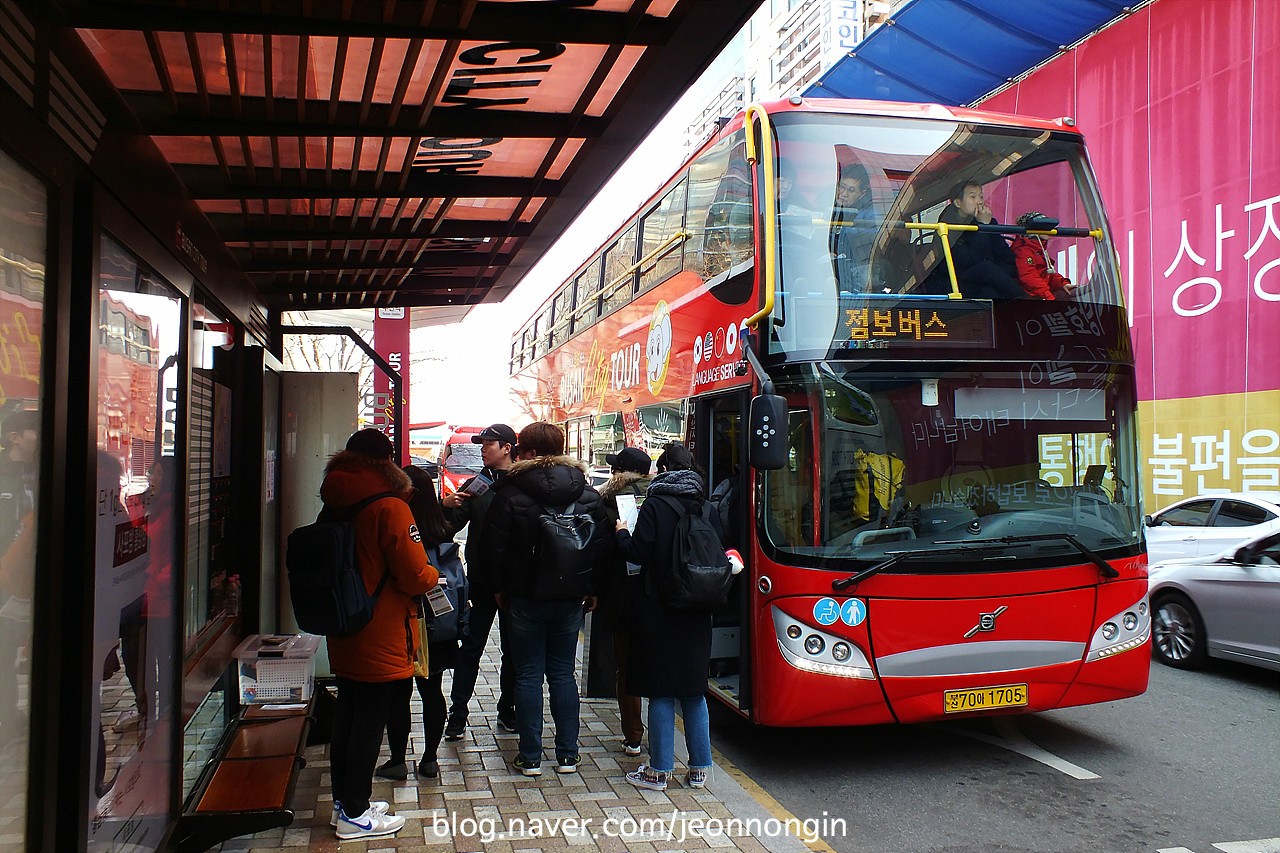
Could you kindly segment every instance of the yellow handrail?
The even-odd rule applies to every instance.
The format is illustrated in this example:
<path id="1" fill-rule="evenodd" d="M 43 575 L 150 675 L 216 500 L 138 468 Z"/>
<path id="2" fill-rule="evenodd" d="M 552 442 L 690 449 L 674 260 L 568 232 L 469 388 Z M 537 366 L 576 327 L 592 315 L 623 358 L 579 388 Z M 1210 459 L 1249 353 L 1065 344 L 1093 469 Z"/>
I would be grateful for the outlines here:
<path id="1" fill-rule="evenodd" d="M 691 236 L 688 232 L 681 230 L 674 234 L 648 254 L 633 264 L 604 286 L 600 292 L 590 294 L 594 297 L 598 296 L 607 299 L 616 291 L 625 280 L 644 266 L 667 252 L 673 245 L 686 240 Z M 559 328 L 563 322 L 572 319 L 574 320 L 596 308 L 594 300 L 589 304 L 580 304 L 562 319 L 558 317 L 552 328 Z"/>
<path id="2" fill-rule="evenodd" d="M 633 264 L 607 284 L 603 292 L 604 298 L 608 299 L 619 286 L 628 278 L 632 276 L 635 272 L 663 254 L 674 245 L 688 239 L 689 233 L 682 230 L 674 234 L 648 254 Z"/>
<path id="3" fill-rule="evenodd" d="M 754 330 L 762 319 L 771 314 L 774 306 L 777 238 L 777 207 L 772 132 L 767 112 L 761 104 L 755 103 L 747 107 L 745 118 L 747 160 L 754 165 L 758 160 L 758 153 L 753 130 L 755 120 L 759 118 L 761 127 L 761 145 L 763 149 L 764 195 L 762 202 L 764 206 L 764 247 L 763 282 L 765 290 L 764 304 L 757 313 L 746 319 L 745 324 Z"/>
<path id="4" fill-rule="evenodd" d="M 954 224 L 942 222 L 932 223 L 903 222 L 902 225 L 908 229 L 934 231 L 940 235 L 951 287 L 951 292 L 947 295 L 953 299 L 963 298 L 959 290 L 949 239 L 949 232 L 954 231 L 980 231 L 979 226 L 970 224 Z M 1043 231 L 1035 230 L 1026 230 L 1025 234 L 1040 236 L 1058 236 L 1057 229 Z M 1102 235 L 1101 229 L 1092 229 L 1087 234 L 1096 239 L 1101 239 Z"/>

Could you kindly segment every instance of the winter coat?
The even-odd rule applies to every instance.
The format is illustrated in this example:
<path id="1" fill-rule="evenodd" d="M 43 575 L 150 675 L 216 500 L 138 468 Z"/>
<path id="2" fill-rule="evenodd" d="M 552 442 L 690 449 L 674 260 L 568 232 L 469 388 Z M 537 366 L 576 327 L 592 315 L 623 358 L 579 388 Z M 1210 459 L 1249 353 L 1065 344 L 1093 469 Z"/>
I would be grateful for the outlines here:
<path id="1" fill-rule="evenodd" d="M 537 519 L 545 506 L 560 511 L 571 504 L 576 504 L 576 511 L 591 514 L 596 520 L 595 554 L 597 575 L 609 542 L 607 522 L 598 493 L 587 484 L 587 466 L 571 456 L 543 456 L 513 464 L 499 487 L 487 514 L 482 534 L 480 557 L 487 577 L 500 577 L 500 591 L 512 595 L 533 599 L 538 569 L 533 552 L 537 531 Z M 597 582 L 593 578 L 589 594 L 593 594 Z"/>
<path id="2" fill-rule="evenodd" d="M 1056 272 L 1048 257 L 1044 243 L 1037 238 L 1020 235 L 1014 238 L 1010 247 L 1015 257 L 1020 285 L 1031 295 L 1048 300 L 1053 300 L 1060 295 L 1065 295 L 1065 288 L 1071 284 L 1070 280 Z"/>
<path id="3" fill-rule="evenodd" d="M 669 501 L 657 499 L 657 495 L 676 497 L 685 513 L 701 508 L 706 489 L 700 476 L 694 471 L 675 471 L 658 474 L 650 484 L 647 498 L 641 506 L 633 534 L 621 529 L 615 535 L 617 547 L 623 558 L 641 566 L 640 575 L 626 578 L 626 627 L 630 636 L 627 667 L 627 693 L 647 697 L 687 697 L 703 694 L 707 689 L 712 637 L 712 615 L 708 613 L 690 613 L 672 610 L 661 603 L 647 581 L 650 573 L 669 570 L 676 527 L 681 516 Z"/>
<path id="4" fill-rule="evenodd" d="M 417 640 L 415 595 L 424 594 L 438 583 L 438 574 L 428 560 L 412 513 L 406 499 L 410 488 L 409 477 L 389 460 L 376 460 L 359 453 L 344 451 L 337 453 L 327 465 L 320 492 L 325 507 L 321 515 L 337 514 L 365 498 L 385 492 L 395 492 L 399 497 L 381 499 L 366 506 L 355 519 L 357 558 L 366 588 L 372 595 L 385 572 L 390 575 L 377 599 L 372 620 L 355 634 L 328 637 L 329 660 L 333 674 L 363 682 L 384 682 L 412 677 Z"/>
<path id="5" fill-rule="evenodd" d="M 977 274 L 986 264 L 991 264 L 1011 277 L 1015 277 L 1016 267 L 1014 258 L 1008 244 L 1000 234 L 985 232 L 960 231 L 952 246 L 952 254 L 958 275 L 962 278 Z M 993 219 L 992 224 L 1000 224 Z"/>
<path id="6" fill-rule="evenodd" d="M 836 207 L 832 214 L 833 224 L 828 241 L 839 289 L 846 292 L 863 293 L 869 289 L 868 273 L 872 251 L 879 228 L 872 224 L 879 216 L 872 206 L 871 195 L 867 191 L 850 207 Z"/>
<path id="7" fill-rule="evenodd" d="M 507 473 L 507 469 L 493 469 L 487 466 L 480 472 L 495 484 L 481 495 L 463 499 L 461 504 L 455 508 L 442 507 L 446 519 L 457 532 L 470 522 L 471 527 L 466 540 L 464 555 L 473 596 L 491 596 L 498 588 L 498 579 L 485 576 L 483 571 L 477 569 L 479 548 L 477 544 L 481 537 L 477 535 L 483 527 L 500 482 Z M 468 479 L 461 488 L 465 488 L 472 480 Z"/>
<path id="8" fill-rule="evenodd" d="M 615 631 L 625 630 L 623 618 L 625 589 L 626 561 L 615 551 L 609 556 L 603 569 L 603 573 L 600 602 L 596 612 Z M 627 471 L 617 473 L 598 489 L 608 521 L 606 531 L 613 531 L 619 516 L 617 505 L 617 495 L 635 495 L 638 503 L 642 504 L 651 480 L 649 476 Z"/>
<path id="9" fill-rule="evenodd" d="M 417 492 L 408 502 L 422 537 L 422 544 L 432 565 L 437 569 L 441 582 L 445 581 L 451 567 L 461 573 L 457 543 L 452 540 L 453 526 L 449 525 L 449 536 L 444 542 L 435 542 L 427 517 L 426 505 L 433 499 L 423 495 L 424 490 L 433 489 L 434 485 L 429 475 L 417 466 L 411 465 L 403 468 Z M 465 576 L 461 587 L 450 595 L 450 600 L 457 598 L 456 612 L 442 616 L 456 621 L 456 636 L 452 639 L 437 639 L 435 633 L 435 620 L 429 602 L 424 598 L 418 600 L 425 615 L 429 633 L 427 638 L 429 666 L 431 674 L 455 668 L 461 639 L 466 634 L 469 624 L 470 606 Z"/>
<path id="10" fill-rule="evenodd" d="M 949 236 L 952 258 L 961 293 L 967 298 L 1010 299 L 1023 296 L 1023 292 L 1019 282 L 1016 262 L 1008 242 L 1000 233 L 975 231 L 952 231 Z M 982 225 L 973 216 L 965 216 L 951 203 L 939 215 L 939 221 L 953 224 Z M 940 281 L 947 276 L 945 263 L 941 263 L 934 271 Z M 938 257 L 942 257 L 942 245 L 937 243 Z M 994 217 L 989 225 L 1000 225 Z"/>

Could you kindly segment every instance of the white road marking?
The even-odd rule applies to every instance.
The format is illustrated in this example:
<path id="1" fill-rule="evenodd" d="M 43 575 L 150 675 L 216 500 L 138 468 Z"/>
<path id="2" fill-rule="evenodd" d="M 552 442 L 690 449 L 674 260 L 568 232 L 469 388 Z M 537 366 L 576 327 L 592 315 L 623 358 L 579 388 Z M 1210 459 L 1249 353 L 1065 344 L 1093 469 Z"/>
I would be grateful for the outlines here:
<path id="1" fill-rule="evenodd" d="M 1015 752 L 1075 778 L 1082 780 L 1098 779 L 1099 775 L 1055 755 L 1029 741 L 1016 727 L 1011 718 L 1001 717 L 994 719 L 994 725 L 1001 737 L 996 737 L 957 726 L 948 727 L 961 734 Z M 1169 853 L 1184 853 L 1180 850 Z"/>
<path id="2" fill-rule="evenodd" d="M 1280 853 L 1280 838 L 1271 838 L 1247 841 L 1215 843 L 1213 846 L 1224 853 Z"/>
<path id="3" fill-rule="evenodd" d="M 1280 838 L 1270 838 L 1247 841 L 1226 842 L 1216 843 L 1212 846 L 1224 853 L 1280 853 Z M 1196 853 L 1187 847 L 1180 846 L 1169 848 L 1160 848 L 1155 853 Z"/>

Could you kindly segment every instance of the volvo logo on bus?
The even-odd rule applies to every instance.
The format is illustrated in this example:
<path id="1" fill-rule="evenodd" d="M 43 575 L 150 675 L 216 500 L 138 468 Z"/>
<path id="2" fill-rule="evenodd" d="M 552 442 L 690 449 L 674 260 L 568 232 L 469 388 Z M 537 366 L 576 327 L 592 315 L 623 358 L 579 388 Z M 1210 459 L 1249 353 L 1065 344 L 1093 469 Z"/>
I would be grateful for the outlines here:
<path id="1" fill-rule="evenodd" d="M 992 613 L 984 613 L 980 614 L 979 623 L 964 634 L 964 638 L 970 638 L 980 631 L 987 632 L 994 630 L 996 618 L 1009 608 L 1006 606 L 1001 606 Z"/>

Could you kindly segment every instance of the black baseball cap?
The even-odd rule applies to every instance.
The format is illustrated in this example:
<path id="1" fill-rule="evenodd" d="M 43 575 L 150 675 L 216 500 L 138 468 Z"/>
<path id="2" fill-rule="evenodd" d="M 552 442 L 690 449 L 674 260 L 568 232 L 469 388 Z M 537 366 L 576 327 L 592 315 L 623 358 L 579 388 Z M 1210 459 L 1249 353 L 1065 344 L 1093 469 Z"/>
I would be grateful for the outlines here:
<path id="1" fill-rule="evenodd" d="M 626 447 L 616 454 L 607 454 L 604 461 L 612 467 L 624 471 L 628 471 L 643 474 L 648 474 L 652 465 L 652 461 L 648 454 L 636 447 Z"/>
<path id="2" fill-rule="evenodd" d="M 485 428 L 471 437 L 471 443 L 480 444 L 488 440 L 494 440 L 502 444 L 516 445 L 517 441 L 517 435 L 513 428 L 506 424 L 496 423 Z"/>
<path id="3" fill-rule="evenodd" d="M 381 431 L 374 428 L 365 428 L 351 435 L 346 444 L 346 450 L 360 453 L 375 459 L 390 459 L 394 454 L 394 447 L 390 439 Z"/>

